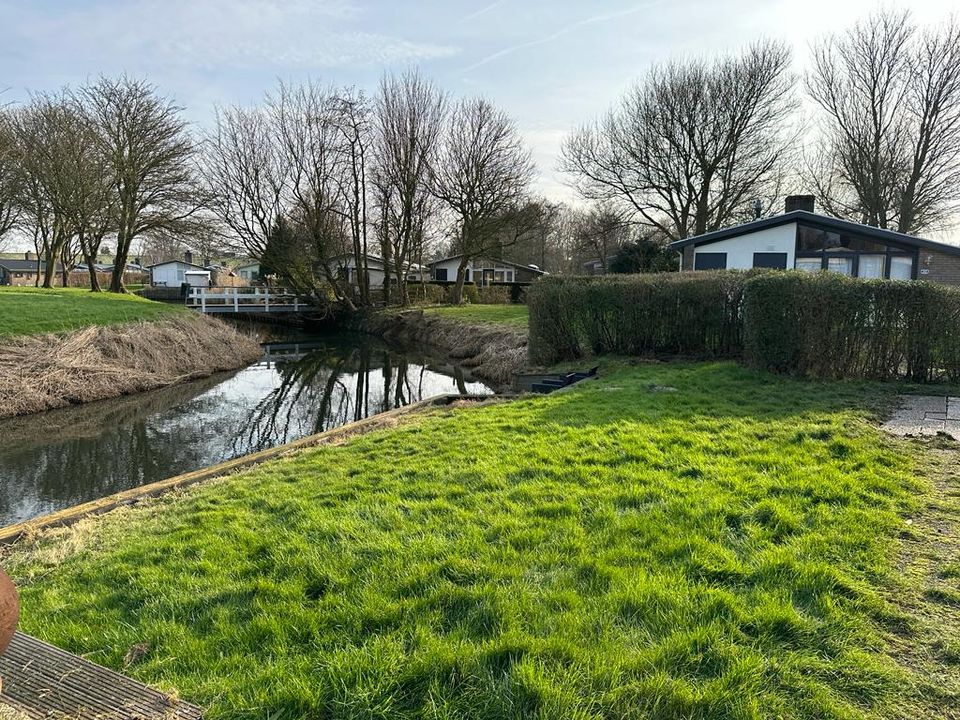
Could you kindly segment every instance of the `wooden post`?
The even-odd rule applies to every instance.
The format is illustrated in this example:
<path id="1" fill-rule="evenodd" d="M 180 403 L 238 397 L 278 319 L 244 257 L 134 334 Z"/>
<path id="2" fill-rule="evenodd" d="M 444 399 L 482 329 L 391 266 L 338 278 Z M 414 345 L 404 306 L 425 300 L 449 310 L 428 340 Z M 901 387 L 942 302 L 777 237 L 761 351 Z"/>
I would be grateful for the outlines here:
<path id="1" fill-rule="evenodd" d="M 239 313 L 239 296 L 237 288 L 233 288 L 234 302 L 234 309 L 235 313 Z"/>
<path id="2" fill-rule="evenodd" d="M 195 291 L 199 291 L 200 296 L 201 300 L 201 312 L 205 314 L 206 312 L 206 288 L 194 288 Z"/>
<path id="3" fill-rule="evenodd" d="M 264 293 L 265 297 L 264 301 L 265 305 L 265 312 L 269 314 L 270 302 L 270 287 L 266 288 Z"/>

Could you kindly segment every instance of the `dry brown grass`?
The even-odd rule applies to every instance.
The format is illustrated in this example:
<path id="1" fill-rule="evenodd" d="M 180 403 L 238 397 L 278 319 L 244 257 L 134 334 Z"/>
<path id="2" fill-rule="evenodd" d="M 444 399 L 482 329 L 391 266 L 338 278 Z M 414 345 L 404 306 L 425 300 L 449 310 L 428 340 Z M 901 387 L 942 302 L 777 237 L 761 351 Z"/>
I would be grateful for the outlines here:
<path id="1" fill-rule="evenodd" d="M 0 347 L 0 395 L 6 399 L 0 407 L 0 417 L 15 416 L 148 390 L 242 366 L 258 358 L 261 352 L 257 343 L 221 321 L 198 315 L 180 315 L 160 320 L 113 326 L 91 327 L 64 335 L 40 335 L 9 338 Z"/>

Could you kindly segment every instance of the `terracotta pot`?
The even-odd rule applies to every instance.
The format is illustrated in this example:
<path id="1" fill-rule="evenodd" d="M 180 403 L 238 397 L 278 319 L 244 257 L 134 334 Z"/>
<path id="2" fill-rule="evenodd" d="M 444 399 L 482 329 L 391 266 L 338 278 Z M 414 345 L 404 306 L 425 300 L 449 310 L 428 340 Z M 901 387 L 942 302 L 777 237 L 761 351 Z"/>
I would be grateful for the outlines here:
<path id="1" fill-rule="evenodd" d="M 17 592 L 13 583 L 4 572 L 0 569 L 0 655 L 5 651 L 16 630 L 19 614 L 19 601 Z"/>

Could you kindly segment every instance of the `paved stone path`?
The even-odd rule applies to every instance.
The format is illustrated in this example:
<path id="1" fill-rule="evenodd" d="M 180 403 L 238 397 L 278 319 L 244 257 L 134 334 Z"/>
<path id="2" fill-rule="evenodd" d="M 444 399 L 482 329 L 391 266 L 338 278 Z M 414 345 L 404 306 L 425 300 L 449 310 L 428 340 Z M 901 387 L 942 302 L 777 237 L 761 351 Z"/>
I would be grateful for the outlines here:
<path id="1" fill-rule="evenodd" d="M 890 420 L 883 424 L 883 429 L 895 435 L 935 435 L 942 432 L 960 441 L 960 397 L 901 395 L 901 405 Z"/>

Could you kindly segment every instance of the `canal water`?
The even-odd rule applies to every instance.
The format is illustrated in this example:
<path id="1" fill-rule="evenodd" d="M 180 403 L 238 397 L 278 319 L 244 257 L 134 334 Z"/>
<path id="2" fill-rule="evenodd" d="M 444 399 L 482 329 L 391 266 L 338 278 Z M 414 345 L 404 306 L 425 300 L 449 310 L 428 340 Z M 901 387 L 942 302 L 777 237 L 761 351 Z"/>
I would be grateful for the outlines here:
<path id="1" fill-rule="evenodd" d="M 491 389 L 459 368 L 420 354 L 398 351 L 369 336 L 351 334 L 318 336 L 286 334 L 264 343 L 264 359 L 245 369 L 146 393 L 0 421 L 0 527 L 280 444 L 442 393 L 491 393 Z M 254 332 L 269 332 L 258 326 Z"/>

